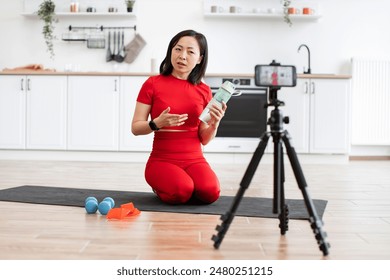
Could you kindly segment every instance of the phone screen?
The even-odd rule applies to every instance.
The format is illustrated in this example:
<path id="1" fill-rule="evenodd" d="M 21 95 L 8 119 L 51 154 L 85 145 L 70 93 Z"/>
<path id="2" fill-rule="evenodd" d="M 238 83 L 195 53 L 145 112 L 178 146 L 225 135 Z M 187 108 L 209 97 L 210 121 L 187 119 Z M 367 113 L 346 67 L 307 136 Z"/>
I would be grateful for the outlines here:
<path id="1" fill-rule="evenodd" d="M 272 87 L 270 86 L 279 87 L 292 87 L 296 86 L 296 70 L 295 66 L 267 65 L 256 65 L 255 70 L 255 82 L 257 86 L 263 86 Z"/>

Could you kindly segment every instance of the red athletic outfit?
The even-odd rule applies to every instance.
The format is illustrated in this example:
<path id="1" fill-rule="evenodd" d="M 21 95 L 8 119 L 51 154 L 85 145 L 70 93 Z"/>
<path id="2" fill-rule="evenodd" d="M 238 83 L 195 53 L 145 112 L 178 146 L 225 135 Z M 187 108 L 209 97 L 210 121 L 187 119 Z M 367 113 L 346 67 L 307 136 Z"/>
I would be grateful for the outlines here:
<path id="1" fill-rule="evenodd" d="M 205 84 L 194 85 L 185 80 L 176 79 L 173 75 L 168 76 L 158 75 L 147 79 L 140 90 L 137 101 L 151 106 L 151 119 L 157 118 L 168 106 L 171 114 L 188 114 L 188 118 L 180 128 L 187 132 L 169 132 L 159 131 L 155 132 L 152 151 L 145 168 L 145 179 L 162 201 L 172 204 L 185 203 L 193 197 L 205 203 L 212 203 L 218 199 L 220 192 L 219 179 L 204 158 L 198 132 L 200 121 L 199 116 L 212 97 L 211 89 Z M 164 129 L 177 129 L 177 127 L 164 127 Z"/>

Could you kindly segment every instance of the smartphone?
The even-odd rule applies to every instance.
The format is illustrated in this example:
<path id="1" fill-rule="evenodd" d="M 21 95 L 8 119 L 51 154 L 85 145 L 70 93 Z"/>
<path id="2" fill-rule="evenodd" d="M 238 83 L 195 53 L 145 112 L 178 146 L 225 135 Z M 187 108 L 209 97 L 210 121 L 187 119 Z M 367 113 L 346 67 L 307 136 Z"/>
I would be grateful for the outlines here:
<path id="1" fill-rule="evenodd" d="M 297 75 L 296 71 L 296 67 L 291 65 L 255 65 L 255 83 L 257 86 L 272 87 L 292 87 L 296 86 Z"/>

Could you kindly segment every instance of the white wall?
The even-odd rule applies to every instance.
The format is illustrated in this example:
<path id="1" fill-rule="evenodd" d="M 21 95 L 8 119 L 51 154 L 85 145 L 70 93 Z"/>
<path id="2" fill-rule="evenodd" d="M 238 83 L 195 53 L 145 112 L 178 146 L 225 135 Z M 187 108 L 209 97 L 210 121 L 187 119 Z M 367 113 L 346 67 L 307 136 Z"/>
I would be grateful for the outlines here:
<path id="1" fill-rule="evenodd" d="M 386 0 L 309 0 L 295 0 L 292 4 L 299 5 L 306 3 L 319 3 L 323 15 L 320 20 L 312 22 L 295 22 L 291 28 L 282 20 L 268 20 L 252 18 L 234 18 L 216 19 L 203 17 L 203 0 L 137 0 L 137 18 L 109 18 L 99 17 L 77 18 L 61 17 L 56 27 L 56 34 L 59 39 L 55 43 L 55 60 L 50 60 L 41 32 L 42 22 L 36 18 L 22 16 L 24 4 L 23 0 L 8 1 L 1 0 L 0 25 L 1 42 L 0 47 L 0 69 L 20 66 L 30 63 L 40 63 L 49 68 L 55 68 L 59 71 L 63 71 L 66 64 L 78 65 L 82 71 L 114 71 L 149 72 L 151 58 L 156 57 L 160 63 L 165 54 L 167 45 L 172 36 L 184 29 L 190 28 L 204 33 L 209 40 L 210 55 L 208 73 L 253 73 L 255 64 L 268 64 L 273 58 L 284 64 L 295 64 L 300 73 L 307 62 L 305 49 L 298 53 L 297 48 L 302 43 L 309 45 L 312 55 L 312 71 L 316 73 L 325 73 L 348 74 L 351 56 L 390 57 L 390 34 L 387 29 L 390 25 L 388 13 L 390 9 L 390 1 Z M 70 24 L 74 26 L 88 26 L 103 25 L 108 26 L 137 25 L 137 31 L 147 40 L 147 45 L 133 64 L 105 63 L 105 49 L 88 49 L 85 43 L 70 43 L 59 40 Z M 235 2 L 240 5 L 249 1 L 261 7 L 270 5 L 281 6 L 281 0 L 214 0 L 225 5 Z M 123 0 L 79 0 L 81 7 L 95 3 L 99 5 L 116 5 L 124 9 Z M 59 8 L 64 9 L 72 1 L 64 0 L 55 0 Z M 129 30 L 126 35 L 126 43 L 131 40 L 134 33 Z M 26 0 L 30 3 L 37 0 Z"/>

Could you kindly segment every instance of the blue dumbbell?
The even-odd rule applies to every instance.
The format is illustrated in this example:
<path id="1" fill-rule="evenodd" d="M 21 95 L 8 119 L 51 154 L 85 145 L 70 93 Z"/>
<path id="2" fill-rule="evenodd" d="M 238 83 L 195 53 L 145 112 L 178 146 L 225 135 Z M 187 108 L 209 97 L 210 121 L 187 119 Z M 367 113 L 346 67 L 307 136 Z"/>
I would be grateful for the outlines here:
<path id="1" fill-rule="evenodd" d="M 90 214 L 95 214 L 98 209 L 98 200 L 94 197 L 87 197 L 85 200 L 85 208 L 87 213 Z"/>
<path id="2" fill-rule="evenodd" d="M 98 208 L 99 212 L 103 215 L 107 215 L 107 214 L 111 208 L 112 209 L 115 205 L 115 204 L 114 200 L 110 197 L 106 197 L 99 203 Z"/>

